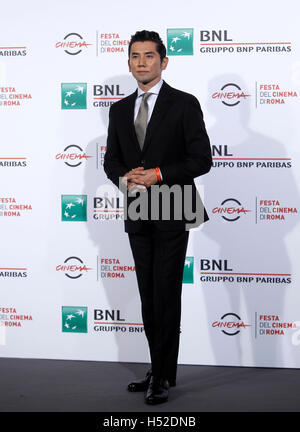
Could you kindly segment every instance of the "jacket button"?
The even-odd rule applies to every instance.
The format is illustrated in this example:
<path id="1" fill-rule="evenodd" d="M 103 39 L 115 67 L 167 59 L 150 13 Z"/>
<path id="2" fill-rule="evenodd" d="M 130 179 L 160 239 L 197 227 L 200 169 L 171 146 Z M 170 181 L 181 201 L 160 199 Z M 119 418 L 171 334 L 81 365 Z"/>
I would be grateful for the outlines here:
<path id="1" fill-rule="evenodd" d="M 144 158 L 142 161 L 141 159 L 141 165 L 144 166 L 145 162 Z"/>

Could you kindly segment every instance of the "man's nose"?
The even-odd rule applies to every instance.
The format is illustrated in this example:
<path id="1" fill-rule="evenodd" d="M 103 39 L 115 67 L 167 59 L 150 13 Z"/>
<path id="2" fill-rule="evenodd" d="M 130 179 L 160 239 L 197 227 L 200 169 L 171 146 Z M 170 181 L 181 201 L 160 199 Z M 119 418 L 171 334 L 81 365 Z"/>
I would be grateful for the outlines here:
<path id="1" fill-rule="evenodd" d="M 138 66 L 144 66 L 145 65 L 145 61 L 144 57 L 139 57 Z"/>

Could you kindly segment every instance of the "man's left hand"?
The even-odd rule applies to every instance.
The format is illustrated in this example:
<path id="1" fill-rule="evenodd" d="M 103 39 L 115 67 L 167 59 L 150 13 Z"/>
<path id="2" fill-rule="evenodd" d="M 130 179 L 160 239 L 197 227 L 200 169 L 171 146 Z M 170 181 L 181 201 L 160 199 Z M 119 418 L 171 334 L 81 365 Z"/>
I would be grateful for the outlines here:
<path id="1" fill-rule="evenodd" d="M 152 185 L 157 183 L 157 178 L 156 171 L 153 167 L 153 169 L 149 169 L 143 170 L 137 173 L 137 172 L 130 174 L 130 172 L 127 176 L 128 181 L 133 180 L 135 184 L 140 184 L 146 187 L 150 187 Z"/>

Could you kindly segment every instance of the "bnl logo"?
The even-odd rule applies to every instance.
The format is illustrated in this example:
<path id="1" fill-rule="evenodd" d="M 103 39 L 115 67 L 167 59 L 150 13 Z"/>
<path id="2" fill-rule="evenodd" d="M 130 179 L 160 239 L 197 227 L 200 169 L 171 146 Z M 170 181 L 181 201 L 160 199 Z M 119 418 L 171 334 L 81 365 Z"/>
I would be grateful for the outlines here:
<path id="1" fill-rule="evenodd" d="M 234 39 L 230 39 L 228 36 L 227 30 L 201 30 L 200 33 L 200 41 L 203 42 L 213 42 L 217 41 L 220 42 L 230 42 Z"/>
<path id="2" fill-rule="evenodd" d="M 187 257 L 186 256 L 185 261 L 183 276 L 183 283 L 194 283 L 194 257 Z"/>
<path id="3" fill-rule="evenodd" d="M 66 110 L 83 109 L 87 109 L 87 83 L 61 83 L 61 109 Z"/>

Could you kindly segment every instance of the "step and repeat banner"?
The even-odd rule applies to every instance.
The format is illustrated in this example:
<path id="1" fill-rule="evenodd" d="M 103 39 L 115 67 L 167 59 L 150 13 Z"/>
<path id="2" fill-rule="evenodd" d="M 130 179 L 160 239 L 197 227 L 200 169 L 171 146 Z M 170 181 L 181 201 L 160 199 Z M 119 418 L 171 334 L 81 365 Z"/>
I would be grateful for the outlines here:
<path id="1" fill-rule="evenodd" d="M 210 218 L 203 226 L 191 232 L 184 271 L 182 304 L 180 364 L 194 364 L 281 367 L 300 367 L 300 278 L 299 261 L 300 109 L 300 47 L 297 2 L 263 2 L 256 0 L 241 8 L 240 2 L 153 1 L 146 11 L 137 0 L 103 2 L 77 1 L 29 1 L 2 5 L 0 37 L 0 217 L 1 235 L 0 268 L 0 357 L 13 357 L 136 362 L 149 362 L 149 357 L 143 326 L 134 264 L 123 220 L 123 196 L 106 177 L 103 168 L 110 105 L 134 92 L 137 84 L 128 71 L 128 45 L 131 35 L 141 29 L 156 30 L 165 42 L 170 63 L 162 76 L 169 85 L 195 95 L 200 101 L 213 152 L 213 166 L 210 172 L 196 181 Z"/>

